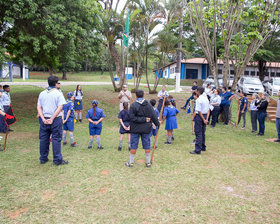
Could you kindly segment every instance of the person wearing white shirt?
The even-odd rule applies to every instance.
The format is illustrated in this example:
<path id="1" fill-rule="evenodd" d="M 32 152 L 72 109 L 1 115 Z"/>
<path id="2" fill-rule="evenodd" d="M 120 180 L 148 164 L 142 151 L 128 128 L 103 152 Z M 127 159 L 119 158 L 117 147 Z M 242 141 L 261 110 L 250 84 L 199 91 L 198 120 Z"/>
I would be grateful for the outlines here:
<path id="1" fill-rule="evenodd" d="M 158 91 L 158 100 L 159 98 L 157 109 L 160 113 L 162 107 L 163 101 L 163 100 L 165 96 L 168 97 L 169 95 L 167 91 L 165 91 L 166 88 L 164 84 L 162 87 L 162 89 L 159 93 Z"/>
<path id="2" fill-rule="evenodd" d="M 123 107 L 123 103 L 126 102 L 128 103 L 128 108 L 130 107 L 130 103 L 129 103 L 132 98 L 132 94 L 131 93 L 128 89 L 127 85 L 123 85 L 123 90 L 121 91 L 120 92 L 118 96 L 118 97 L 120 100 L 120 110 L 121 112 L 124 108 Z"/>
<path id="3" fill-rule="evenodd" d="M 195 114 L 195 115 L 192 119 L 195 123 L 195 128 L 194 126 L 196 138 L 195 146 L 195 150 L 190 152 L 190 154 L 194 154 L 198 155 L 201 154 L 201 151 L 206 151 L 205 138 L 206 125 L 208 124 L 208 120 L 210 112 L 209 107 L 210 106 L 208 98 L 203 94 L 204 92 L 204 88 L 202 87 L 198 87 L 197 92 L 198 97 L 196 101 Z"/>
<path id="4" fill-rule="evenodd" d="M 210 116 L 212 116 L 211 125 L 212 128 L 215 127 L 215 126 L 218 121 L 218 117 L 220 112 L 220 108 L 221 98 L 219 95 L 219 93 L 220 93 L 218 89 L 215 89 L 213 95 L 211 95 L 210 102 L 210 107 L 211 113 L 210 111 Z"/>
<path id="5" fill-rule="evenodd" d="M 68 164 L 68 160 L 63 160 L 61 152 L 62 128 L 62 108 L 64 104 L 66 104 L 65 98 L 61 92 L 54 87 L 58 81 L 58 77 L 54 76 L 49 76 L 48 81 L 49 87 L 45 90 L 41 92 L 38 99 L 37 108 L 38 113 L 42 121 L 40 124 L 39 138 L 40 140 L 40 163 L 45 164 L 50 159 L 48 159 L 50 140 L 50 135 L 52 135 L 53 162 L 56 165 L 61 165 Z"/>

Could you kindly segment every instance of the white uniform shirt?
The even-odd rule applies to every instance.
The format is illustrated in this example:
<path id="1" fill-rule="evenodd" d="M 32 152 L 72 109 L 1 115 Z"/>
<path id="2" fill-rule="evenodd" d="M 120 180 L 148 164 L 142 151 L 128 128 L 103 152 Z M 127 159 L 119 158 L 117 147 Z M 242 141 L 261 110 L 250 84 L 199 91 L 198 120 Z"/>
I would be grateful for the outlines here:
<path id="1" fill-rule="evenodd" d="M 2 92 L 2 98 L 1 102 L 2 100 L 2 105 L 5 106 L 10 106 L 11 102 L 10 93 L 8 92 Z"/>
<path id="2" fill-rule="evenodd" d="M 214 103 L 216 104 L 217 103 L 219 104 L 214 106 L 219 106 L 221 102 L 221 97 L 218 95 L 213 94 L 211 97 L 210 102 L 211 104 Z"/>
<path id="3" fill-rule="evenodd" d="M 196 101 L 196 105 L 195 110 L 197 115 L 200 111 L 203 114 L 207 114 L 209 110 L 209 104 L 210 106 L 208 98 L 204 95 L 203 94 L 199 96 Z"/>
<path id="4" fill-rule="evenodd" d="M 164 97 L 166 92 L 166 97 L 169 96 L 168 92 L 166 91 L 162 91 L 162 89 L 159 93 L 158 91 L 158 98 L 159 96 L 162 100 Z"/>
<path id="5" fill-rule="evenodd" d="M 37 104 L 42 107 L 44 117 L 52 117 L 52 116 L 55 112 L 59 106 L 61 106 L 66 103 L 65 99 L 62 93 L 57 90 L 56 88 L 52 88 L 50 89 L 48 88 L 40 93 Z M 61 116 L 62 115 L 62 111 L 61 113 L 57 116 Z"/>
<path id="6" fill-rule="evenodd" d="M 76 101 L 77 100 L 82 100 L 83 98 L 82 91 L 78 91 L 76 96 L 76 89 L 73 94 L 73 95 Z"/>

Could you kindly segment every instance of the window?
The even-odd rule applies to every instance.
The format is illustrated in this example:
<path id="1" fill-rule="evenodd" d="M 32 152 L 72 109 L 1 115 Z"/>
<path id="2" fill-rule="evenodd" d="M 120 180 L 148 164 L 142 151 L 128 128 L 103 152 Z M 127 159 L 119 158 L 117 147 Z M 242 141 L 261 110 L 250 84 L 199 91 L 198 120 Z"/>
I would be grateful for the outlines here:
<path id="1" fill-rule="evenodd" d="M 276 76 L 279 77 L 280 77 L 280 73 L 276 73 Z"/>
<path id="2" fill-rule="evenodd" d="M 275 77 L 275 72 L 271 72 L 270 75 L 271 77 Z"/>
<path id="3" fill-rule="evenodd" d="M 259 76 L 259 72 L 257 72 L 257 76 Z"/>
<path id="4" fill-rule="evenodd" d="M 255 76 L 255 71 L 251 71 L 251 76 Z"/>
<path id="5" fill-rule="evenodd" d="M 245 71 L 244 74 L 245 75 L 249 75 L 249 71 Z"/>
<path id="6" fill-rule="evenodd" d="M 234 72 L 234 70 L 230 70 L 230 74 L 232 75 L 236 74 Z"/>
<path id="7" fill-rule="evenodd" d="M 218 72 L 218 74 L 222 74 L 222 69 L 219 69 Z"/>

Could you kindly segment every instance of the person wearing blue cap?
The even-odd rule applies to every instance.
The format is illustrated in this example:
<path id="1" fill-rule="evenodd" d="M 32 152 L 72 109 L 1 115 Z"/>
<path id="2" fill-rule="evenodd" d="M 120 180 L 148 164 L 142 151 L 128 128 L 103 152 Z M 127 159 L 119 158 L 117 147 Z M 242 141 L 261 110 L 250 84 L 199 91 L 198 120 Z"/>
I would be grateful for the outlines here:
<path id="1" fill-rule="evenodd" d="M 48 81 L 49 87 L 45 90 L 41 92 L 38 99 L 37 108 L 38 113 L 42 121 L 40 124 L 39 138 L 40 140 L 40 163 L 45 164 L 50 159 L 48 159 L 50 140 L 50 135 L 52 135 L 53 160 L 54 165 L 61 165 L 68 164 L 68 161 L 63 159 L 61 152 L 62 128 L 62 113 L 61 113 L 63 106 L 66 102 L 63 94 L 56 89 L 55 86 L 58 81 L 58 76 L 49 76 Z"/>
<path id="2" fill-rule="evenodd" d="M 89 144 L 88 148 L 91 149 L 92 147 L 94 135 L 96 138 L 96 139 L 99 151 L 100 150 L 104 148 L 101 145 L 100 135 L 102 130 L 102 122 L 105 117 L 105 115 L 102 109 L 100 108 L 98 108 L 98 102 L 97 100 L 93 100 L 92 103 L 92 108 L 88 110 L 86 117 L 88 119 L 89 123 L 89 131 L 90 135 Z"/>
<path id="3" fill-rule="evenodd" d="M 67 138 L 67 131 L 69 131 L 69 136 L 71 144 L 71 147 L 76 147 L 76 142 L 74 142 L 73 132 L 74 130 L 74 107 L 73 98 L 74 100 L 73 94 L 72 92 L 68 92 L 67 95 L 67 99 L 66 104 L 63 105 L 62 115 L 63 121 L 63 145 L 66 145 L 67 143 L 66 136 Z"/>

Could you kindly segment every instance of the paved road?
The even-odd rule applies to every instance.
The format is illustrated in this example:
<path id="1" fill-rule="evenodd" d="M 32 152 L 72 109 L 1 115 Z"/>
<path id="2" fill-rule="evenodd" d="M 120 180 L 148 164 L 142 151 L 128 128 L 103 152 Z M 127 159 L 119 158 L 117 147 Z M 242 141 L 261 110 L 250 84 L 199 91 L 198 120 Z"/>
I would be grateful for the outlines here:
<path id="1" fill-rule="evenodd" d="M 27 86 L 29 85 L 38 87 L 45 88 L 48 86 L 47 82 L 31 82 L 25 81 L 27 82 L 1 82 L 1 85 L 7 84 L 12 86 L 14 85 L 23 86 Z M 62 87 L 63 86 L 71 86 L 79 84 L 83 86 L 88 85 L 93 85 L 91 86 L 98 85 L 112 85 L 112 83 L 110 82 L 76 82 L 64 81 L 60 81 Z M 185 91 L 187 91 L 191 89 L 191 86 L 181 86 L 181 88 Z M 142 86 L 147 86 L 147 84 L 139 84 Z M 172 85 L 167 85 L 167 87 L 175 87 Z M 128 85 L 132 85 L 134 84 L 130 84 Z M 161 86 L 160 84 L 159 86 Z"/>

